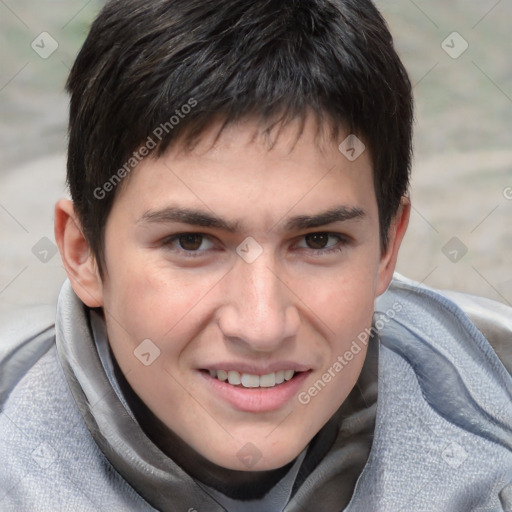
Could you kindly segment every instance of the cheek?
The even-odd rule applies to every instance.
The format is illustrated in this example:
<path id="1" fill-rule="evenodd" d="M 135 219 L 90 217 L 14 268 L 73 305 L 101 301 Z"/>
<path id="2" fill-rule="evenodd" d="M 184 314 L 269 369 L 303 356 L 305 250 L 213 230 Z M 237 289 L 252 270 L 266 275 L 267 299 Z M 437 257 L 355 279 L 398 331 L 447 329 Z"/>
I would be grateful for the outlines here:
<path id="1" fill-rule="evenodd" d="M 215 286 L 219 279 L 214 276 L 205 276 L 200 279 L 185 271 L 172 271 L 167 267 L 160 265 L 152 265 L 147 262 L 142 267 L 127 263 L 124 268 L 118 268 L 110 273 L 105 302 L 105 310 L 111 313 L 108 323 L 109 336 L 115 355 L 131 367 L 133 362 L 132 352 L 143 340 L 149 339 L 157 345 L 161 352 L 161 362 L 165 361 L 165 367 L 175 368 L 182 353 L 204 327 L 211 315 L 213 306 L 210 299 L 215 293 Z"/>
<path id="2" fill-rule="evenodd" d="M 192 309 L 194 304 L 200 300 L 201 296 L 200 289 L 192 284 L 189 279 L 180 272 L 171 273 L 168 268 L 152 265 L 150 261 L 141 261 L 137 264 L 127 264 L 111 276 L 109 290 L 109 300 L 113 308 L 139 330 L 150 329 L 154 336 L 161 336 L 158 333 L 159 329 L 170 329 L 175 321 Z"/>
<path id="3" fill-rule="evenodd" d="M 330 307 L 329 311 L 325 310 L 331 332 L 328 338 L 329 356 L 325 361 L 323 372 L 332 367 L 336 362 L 342 365 L 342 369 L 337 365 L 338 369 L 335 373 L 337 377 L 332 380 L 336 381 L 330 388 L 337 387 L 340 391 L 351 389 L 357 379 L 365 357 L 367 345 L 367 334 L 372 323 L 373 307 L 374 307 L 373 298 L 370 294 L 364 295 L 360 294 L 356 297 L 348 294 L 346 299 L 335 302 L 336 306 L 326 305 L 326 308 Z"/>
<path id="4" fill-rule="evenodd" d="M 329 302 L 324 306 L 329 313 L 330 320 L 333 324 L 333 331 L 340 334 L 342 339 L 346 342 L 347 338 L 353 338 L 362 330 L 371 324 L 374 306 L 374 290 L 373 283 L 367 283 L 355 282 L 352 286 L 343 288 L 336 296 L 332 296 Z"/>
<path id="5" fill-rule="evenodd" d="M 314 316 L 328 328 L 328 337 L 338 339 L 337 344 L 341 343 L 351 336 L 356 336 L 360 331 L 371 324 L 376 290 L 376 281 L 377 269 L 376 265 L 362 265 L 355 267 L 347 267 L 335 273 L 330 272 L 311 274 L 306 278 L 296 279 L 296 286 L 297 294 Z"/>

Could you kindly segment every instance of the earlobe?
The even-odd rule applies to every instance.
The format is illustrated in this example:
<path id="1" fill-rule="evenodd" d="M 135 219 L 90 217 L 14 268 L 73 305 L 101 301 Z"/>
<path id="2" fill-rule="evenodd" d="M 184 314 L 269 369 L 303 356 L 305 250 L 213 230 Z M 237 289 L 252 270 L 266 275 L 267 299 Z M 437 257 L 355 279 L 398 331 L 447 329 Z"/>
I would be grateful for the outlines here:
<path id="1" fill-rule="evenodd" d="M 394 217 L 391 222 L 388 233 L 388 244 L 385 251 L 382 252 L 379 270 L 377 292 L 377 296 L 385 292 L 389 285 L 394 273 L 398 257 L 400 247 L 408 226 L 410 216 L 411 204 L 409 198 L 404 196 L 401 201 L 400 205 Z"/>
<path id="2" fill-rule="evenodd" d="M 57 243 L 66 272 L 75 292 L 86 305 L 93 308 L 102 306 L 102 282 L 97 267 L 96 261 L 88 242 L 83 234 L 79 221 L 74 209 L 72 201 L 68 200 L 59 200 L 55 207 L 55 223 L 54 230 Z"/>

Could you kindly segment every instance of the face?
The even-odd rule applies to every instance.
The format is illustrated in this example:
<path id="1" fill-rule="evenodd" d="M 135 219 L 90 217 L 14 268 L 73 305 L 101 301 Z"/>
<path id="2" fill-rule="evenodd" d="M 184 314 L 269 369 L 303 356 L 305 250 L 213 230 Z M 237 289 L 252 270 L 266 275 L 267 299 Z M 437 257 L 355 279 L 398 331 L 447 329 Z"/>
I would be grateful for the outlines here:
<path id="1" fill-rule="evenodd" d="M 343 402 L 355 384 L 364 361 L 366 346 L 348 360 L 344 356 L 358 335 L 370 326 L 375 297 L 386 289 L 394 266 L 394 231 L 389 250 L 381 253 L 377 205 L 368 150 L 351 163 L 338 149 L 339 142 L 318 135 L 316 125 L 309 119 L 299 139 L 293 123 L 282 129 L 273 148 L 252 120 L 227 127 L 214 144 L 218 126 L 205 134 L 193 151 L 186 152 L 177 144 L 162 157 L 143 160 L 118 195 L 107 222 L 105 238 L 106 272 L 100 291 L 111 347 L 123 373 L 136 393 L 165 424 L 204 457 L 225 468 L 247 470 L 246 452 L 260 459 L 252 470 L 272 469 L 284 465 L 297 456 Z"/>

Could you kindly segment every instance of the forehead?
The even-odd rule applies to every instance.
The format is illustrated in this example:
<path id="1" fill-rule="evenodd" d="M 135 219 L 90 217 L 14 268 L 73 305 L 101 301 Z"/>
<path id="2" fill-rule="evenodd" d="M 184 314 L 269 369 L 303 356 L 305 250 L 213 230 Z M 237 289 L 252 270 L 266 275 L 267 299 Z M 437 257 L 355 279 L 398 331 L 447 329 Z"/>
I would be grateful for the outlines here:
<path id="1" fill-rule="evenodd" d="M 346 130 L 337 132 L 327 125 L 321 126 L 311 117 L 304 119 L 265 127 L 255 120 L 247 120 L 223 126 L 221 122 L 211 125 L 192 146 L 178 141 L 161 156 L 153 155 L 141 161 L 119 194 L 116 203 L 129 202 L 131 210 L 139 212 L 175 206 L 200 208 L 216 212 L 244 215 L 250 214 L 267 215 L 268 221 L 293 209 L 297 213 L 310 214 L 318 202 L 322 202 L 325 210 L 343 205 L 348 207 L 369 209 L 374 201 L 371 158 L 366 150 L 352 162 L 338 147 L 349 134 Z"/>
<path id="2" fill-rule="evenodd" d="M 197 156 L 229 148 L 230 144 L 243 145 L 256 145 L 269 152 L 273 151 L 280 154 L 289 154 L 299 144 L 306 146 L 315 146 L 317 150 L 323 151 L 329 145 L 336 142 L 342 132 L 347 131 L 324 115 L 322 119 L 309 110 L 307 113 L 290 119 L 284 118 L 264 120 L 258 117 L 245 117 L 240 120 L 231 122 L 218 118 L 207 124 L 198 137 L 191 138 L 185 133 L 174 145 L 174 153 L 180 155 L 191 153 Z"/>

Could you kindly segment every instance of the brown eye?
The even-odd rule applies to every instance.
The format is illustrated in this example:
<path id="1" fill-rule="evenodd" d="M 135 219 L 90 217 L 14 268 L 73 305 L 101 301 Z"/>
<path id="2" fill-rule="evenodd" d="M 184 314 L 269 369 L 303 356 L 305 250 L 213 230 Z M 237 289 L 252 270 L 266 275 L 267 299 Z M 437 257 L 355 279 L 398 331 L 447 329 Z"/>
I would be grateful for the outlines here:
<path id="1" fill-rule="evenodd" d="M 203 256 L 215 249 L 215 245 L 209 237 L 210 236 L 200 233 L 188 232 L 190 233 L 182 233 L 170 236 L 162 240 L 162 246 L 173 251 L 181 256 Z"/>
<path id="2" fill-rule="evenodd" d="M 305 241 L 308 247 L 312 249 L 322 249 L 326 247 L 328 243 L 329 239 L 329 233 L 314 233 L 305 236 Z"/>
<path id="3" fill-rule="evenodd" d="M 203 241 L 203 235 L 199 234 L 191 233 L 189 234 L 184 234 L 179 236 L 178 239 L 180 248 L 189 251 L 195 251 L 200 248 Z"/>

